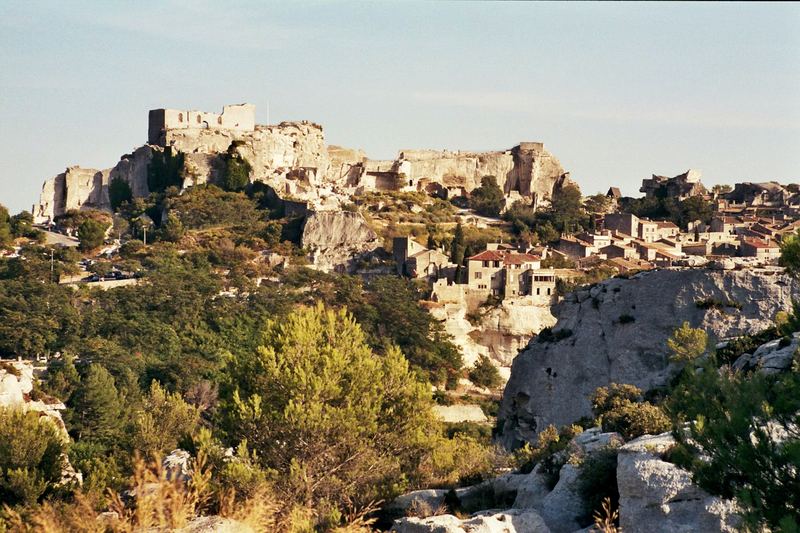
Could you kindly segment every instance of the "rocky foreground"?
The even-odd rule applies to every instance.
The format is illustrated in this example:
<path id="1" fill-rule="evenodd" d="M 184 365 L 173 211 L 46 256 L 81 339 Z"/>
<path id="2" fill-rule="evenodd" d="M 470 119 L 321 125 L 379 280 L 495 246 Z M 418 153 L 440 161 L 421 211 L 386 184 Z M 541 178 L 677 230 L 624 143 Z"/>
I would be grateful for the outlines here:
<path id="1" fill-rule="evenodd" d="M 591 530 L 592 516 L 587 516 L 585 496 L 581 490 L 581 471 L 590 458 L 610 448 L 617 450 L 616 480 L 619 490 L 619 526 L 622 531 L 630 533 L 661 531 L 678 532 L 736 532 L 741 522 L 735 503 L 710 495 L 692 483 L 690 473 L 665 460 L 664 456 L 676 442 L 670 434 L 640 437 L 625 444 L 618 433 L 602 433 L 600 428 L 592 428 L 575 437 L 563 453 L 566 463 L 561 467 L 556 485 L 550 487 L 539 465 L 529 474 L 512 473 L 474 486 L 455 490 L 455 500 L 464 508 L 487 503 L 513 502 L 507 510 L 494 509 L 479 511 L 464 519 L 448 514 L 403 518 L 396 521 L 392 531 L 400 533 L 568 533 Z M 395 505 L 405 510 L 436 509 L 453 502 L 453 496 L 442 490 L 429 490 L 406 494 L 397 500 Z"/>

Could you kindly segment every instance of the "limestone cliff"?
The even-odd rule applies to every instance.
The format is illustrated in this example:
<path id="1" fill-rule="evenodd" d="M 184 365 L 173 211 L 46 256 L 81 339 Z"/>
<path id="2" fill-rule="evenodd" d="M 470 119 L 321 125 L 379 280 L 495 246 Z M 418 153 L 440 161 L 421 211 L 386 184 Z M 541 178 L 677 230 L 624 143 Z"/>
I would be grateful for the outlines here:
<path id="1" fill-rule="evenodd" d="M 251 180 L 267 183 L 282 196 L 335 206 L 361 191 L 422 191 L 450 197 L 466 195 L 479 185 L 483 176 L 493 175 L 510 200 L 526 198 L 535 205 L 546 203 L 555 191 L 569 182 L 569 177 L 555 157 L 540 143 L 524 142 L 506 151 L 482 152 L 460 152 L 425 150 L 403 150 L 396 159 L 384 161 L 369 160 L 363 151 L 326 145 L 322 126 L 308 121 L 285 122 L 275 125 L 253 125 L 225 128 L 227 114 L 211 115 L 193 111 L 187 113 L 198 120 L 189 127 L 178 110 L 161 110 L 161 122 L 150 125 L 147 144 L 124 156 L 114 168 L 102 170 L 73 167 L 45 182 L 38 204 L 33 207 L 36 222 L 47 222 L 71 209 L 93 208 L 109 210 L 108 185 L 112 179 L 122 179 L 129 184 L 135 197 L 148 195 L 147 168 L 153 152 L 171 146 L 185 154 L 187 180 L 184 187 L 216 180 L 222 167 L 219 157 L 233 146 L 252 166 Z M 254 107 L 232 106 L 246 110 L 248 115 L 254 113 Z"/>
<path id="2" fill-rule="evenodd" d="M 302 247 L 310 252 L 310 259 L 315 268 L 326 271 L 353 272 L 357 264 L 365 259 L 381 245 L 381 241 L 375 231 L 371 229 L 361 214 L 356 212 L 333 210 L 315 211 L 308 214 L 304 224 L 301 240 Z"/>
<path id="3" fill-rule="evenodd" d="M 554 190 L 565 185 L 569 178 L 558 160 L 539 143 L 525 142 L 509 150 L 500 152 L 482 152 L 478 153 L 423 150 L 402 150 L 397 165 L 406 174 L 410 185 L 420 190 L 435 192 L 443 188 L 450 194 L 465 194 L 479 186 L 482 178 L 488 175 L 495 176 L 500 187 L 508 196 L 517 193 L 522 197 L 528 197 L 537 205 L 550 200 Z"/>
<path id="4" fill-rule="evenodd" d="M 442 322 L 446 333 L 451 335 L 453 342 L 461 349 L 465 366 L 472 367 L 481 355 L 487 355 L 497 365 L 503 378 L 509 379 L 511 363 L 520 350 L 526 347 L 531 337 L 543 329 L 555 325 L 555 320 L 548 307 L 528 305 L 513 301 L 504 301 L 499 306 L 483 311 L 478 324 L 473 324 L 467 319 L 468 307 L 465 301 L 455 302 L 431 303 L 428 307 L 432 316 Z"/>
<path id="5" fill-rule="evenodd" d="M 591 414 L 589 397 L 596 388 L 613 382 L 634 384 L 646 391 L 664 385 L 672 374 L 665 344 L 672 331 L 685 321 L 720 340 L 767 329 L 777 311 L 790 309 L 792 299 L 800 297 L 800 284 L 785 274 L 771 270 L 719 271 L 702 269 L 646 271 L 627 279 L 611 279 L 570 294 L 553 310 L 558 322 L 553 331 L 562 332 L 560 341 L 538 342 L 535 338 L 514 361 L 498 418 L 500 441 L 509 448 L 533 438 L 548 424 L 564 425 Z M 734 303 L 742 308 L 704 309 L 696 303 L 706 299 Z"/>

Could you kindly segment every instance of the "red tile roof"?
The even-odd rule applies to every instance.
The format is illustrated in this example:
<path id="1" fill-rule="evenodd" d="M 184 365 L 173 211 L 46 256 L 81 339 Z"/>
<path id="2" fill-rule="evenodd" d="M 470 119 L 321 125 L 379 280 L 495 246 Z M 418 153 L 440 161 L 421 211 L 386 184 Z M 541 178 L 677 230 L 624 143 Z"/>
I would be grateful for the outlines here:
<path id="1" fill-rule="evenodd" d="M 503 261 L 505 253 L 498 251 L 493 251 L 487 250 L 468 258 L 468 260 L 473 261 Z"/>

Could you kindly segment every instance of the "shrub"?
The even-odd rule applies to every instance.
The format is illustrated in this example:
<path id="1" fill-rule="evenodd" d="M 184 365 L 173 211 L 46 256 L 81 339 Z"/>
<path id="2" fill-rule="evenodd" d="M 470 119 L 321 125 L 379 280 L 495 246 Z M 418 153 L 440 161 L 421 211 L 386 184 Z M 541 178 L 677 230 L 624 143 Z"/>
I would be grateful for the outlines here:
<path id="1" fill-rule="evenodd" d="M 544 343 L 553 342 L 557 342 L 566 338 L 570 337 L 573 333 L 571 329 L 565 328 L 560 329 L 555 331 L 550 327 L 546 327 L 541 330 L 537 336 L 537 342 Z"/>
<path id="2" fill-rule="evenodd" d="M 708 342 L 708 335 L 701 329 L 691 328 L 688 322 L 684 322 L 680 327 L 675 330 L 672 335 L 667 341 L 667 347 L 671 354 L 670 359 L 675 362 L 690 362 L 695 360 L 705 353 Z"/>
<path id="3" fill-rule="evenodd" d="M 53 491 L 61 479 L 63 464 L 63 442 L 55 423 L 46 417 L 40 418 L 39 414 L 31 411 L 24 412 L 16 409 L 0 408 L 0 502 L 8 504 L 32 504 L 48 493 Z"/>
<path id="4" fill-rule="evenodd" d="M 484 176 L 481 181 L 481 186 L 471 191 L 469 199 L 471 208 L 479 214 L 490 217 L 498 217 L 505 204 L 505 196 L 503 192 L 497 184 L 495 176 Z"/>
<path id="5" fill-rule="evenodd" d="M 641 401 L 642 391 L 633 385 L 612 383 L 609 387 L 599 387 L 592 396 L 593 413 L 601 420 L 601 425 L 604 431 L 614 431 L 620 433 L 626 440 L 646 434 L 656 434 L 665 432 L 671 428 L 669 419 L 661 408 L 648 402 Z"/>
<path id="6" fill-rule="evenodd" d="M 151 192 L 163 192 L 169 187 L 182 187 L 183 183 L 183 175 L 185 156 L 182 152 L 178 151 L 174 154 L 172 147 L 166 147 L 163 151 L 157 150 L 153 150 L 152 157 L 147 169 L 148 177 L 147 176 L 148 187 Z"/>
<path id="7" fill-rule="evenodd" d="M 482 354 L 468 374 L 470 380 L 477 386 L 492 389 L 497 387 L 503 382 L 497 368 L 492 362 L 490 358 Z"/>

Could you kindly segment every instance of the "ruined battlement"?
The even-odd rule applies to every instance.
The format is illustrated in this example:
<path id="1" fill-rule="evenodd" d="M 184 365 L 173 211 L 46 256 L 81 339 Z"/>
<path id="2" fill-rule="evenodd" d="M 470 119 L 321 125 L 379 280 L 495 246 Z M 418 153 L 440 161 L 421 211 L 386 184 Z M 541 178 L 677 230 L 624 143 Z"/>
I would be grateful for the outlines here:
<path id="1" fill-rule="evenodd" d="M 148 144 L 158 145 L 162 143 L 163 135 L 167 130 L 186 129 L 211 129 L 246 132 L 255 130 L 255 105 L 244 103 L 243 104 L 229 105 L 224 106 L 221 114 L 193 110 L 157 109 L 149 111 L 148 132 Z"/>

